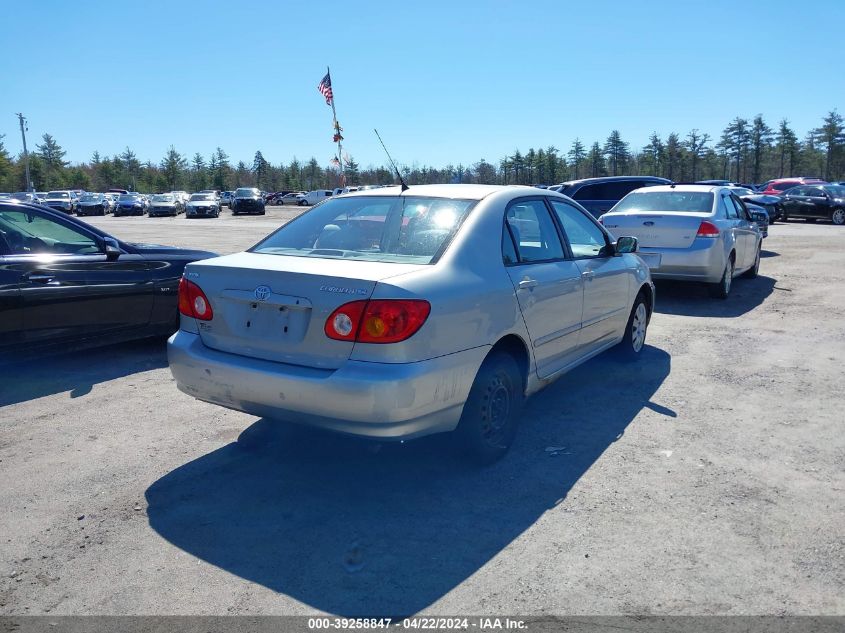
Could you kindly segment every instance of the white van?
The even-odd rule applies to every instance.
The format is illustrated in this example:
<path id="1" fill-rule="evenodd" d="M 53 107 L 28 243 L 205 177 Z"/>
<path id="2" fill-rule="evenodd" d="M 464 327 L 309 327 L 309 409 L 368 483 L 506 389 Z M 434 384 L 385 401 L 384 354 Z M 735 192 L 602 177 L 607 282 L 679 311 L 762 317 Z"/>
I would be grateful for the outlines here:
<path id="1" fill-rule="evenodd" d="M 307 205 L 314 205 L 333 196 L 334 192 L 330 190 L 313 190 L 315 191 L 310 191 L 303 195 L 300 200 L 300 204 Z"/>

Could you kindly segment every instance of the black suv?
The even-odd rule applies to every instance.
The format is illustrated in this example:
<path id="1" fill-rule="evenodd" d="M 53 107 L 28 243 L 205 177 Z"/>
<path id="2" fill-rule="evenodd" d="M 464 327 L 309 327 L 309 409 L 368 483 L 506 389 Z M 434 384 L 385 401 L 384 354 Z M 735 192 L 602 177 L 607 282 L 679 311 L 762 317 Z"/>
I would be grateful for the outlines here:
<path id="1" fill-rule="evenodd" d="M 549 188 L 563 194 L 575 200 L 597 218 L 611 209 L 616 203 L 633 190 L 643 187 L 672 184 L 672 181 L 660 177 L 644 176 L 615 176 L 609 177 L 590 178 L 565 182 Z"/>
<path id="2" fill-rule="evenodd" d="M 242 213 L 265 215 L 265 201 L 259 190 L 255 188 L 238 188 L 234 193 L 230 203 L 230 208 L 234 216 Z"/>

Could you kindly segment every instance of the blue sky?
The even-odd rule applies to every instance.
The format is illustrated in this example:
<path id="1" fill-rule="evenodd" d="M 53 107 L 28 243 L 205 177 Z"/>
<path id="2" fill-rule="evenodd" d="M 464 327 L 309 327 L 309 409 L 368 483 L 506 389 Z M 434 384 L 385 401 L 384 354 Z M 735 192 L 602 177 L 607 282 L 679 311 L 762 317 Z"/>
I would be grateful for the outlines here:
<path id="1" fill-rule="evenodd" d="M 845 114 L 841 35 L 845 8 L 843 0 L 697 2 L 561 2 L 274 2 L 119 2 L 43 0 L 6 6 L 1 51 L 0 133 L 12 154 L 22 150 L 15 112 L 22 111 L 29 119 L 28 143 L 33 146 L 45 131 L 55 136 L 72 162 L 87 161 L 95 150 L 110 156 L 130 146 L 141 160 L 159 162 L 171 144 L 184 154 L 210 154 L 219 144 L 233 159 L 250 163 L 257 149 L 274 164 L 313 156 L 325 166 L 333 155 L 331 112 L 316 87 L 329 64 L 347 152 L 362 166 L 385 164 L 386 159 L 372 130 L 377 127 L 397 163 L 439 166 L 497 160 L 519 148 L 555 146 L 566 152 L 575 136 L 590 144 L 616 129 L 635 148 L 643 146 L 652 130 L 664 136 L 696 127 L 715 138 L 732 117 L 762 114 L 771 126 L 786 117 L 801 137 L 833 107 Z"/>

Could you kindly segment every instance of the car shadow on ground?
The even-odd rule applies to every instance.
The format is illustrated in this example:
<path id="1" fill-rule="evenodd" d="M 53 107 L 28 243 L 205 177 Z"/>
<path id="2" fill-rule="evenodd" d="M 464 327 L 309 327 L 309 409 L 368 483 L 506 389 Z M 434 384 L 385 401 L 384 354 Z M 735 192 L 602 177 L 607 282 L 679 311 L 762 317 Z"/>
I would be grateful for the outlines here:
<path id="1" fill-rule="evenodd" d="M 703 317 L 720 317 L 727 318 L 740 316 L 752 310 L 763 303 L 773 291 L 778 280 L 760 275 L 752 280 L 738 277 L 733 280 L 731 291 L 727 299 L 721 299 L 710 297 L 707 286 L 698 283 L 661 280 L 656 282 L 657 298 L 655 312 L 663 314 Z"/>
<path id="2" fill-rule="evenodd" d="M 40 358 L 9 364 L 0 365 L 0 407 L 27 401 L 46 396 L 69 391 L 72 398 L 81 397 L 89 393 L 94 385 L 140 372 L 167 367 L 166 344 L 165 338 L 159 337 Z"/>
<path id="3" fill-rule="evenodd" d="M 667 424 L 674 424 L 675 411 L 650 400 L 670 372 L 670 356 L 662 350 L 646 346 L 640 363 L 626 364 L 604 355 L 569 373 L 528 402 L 516 444 L 503 460 L 489 467 L 477 467 L 454 448 L 452 435 L 440 435 L 402 444 L 377 444 L 259 419 L 235 441 L 172 471 L 146 489 L 150 526 L 166 540 L 190 554 L 242 578 L 282 593 L 315 609 L 345 616 L 381 615 L 397 617 L 420 612 L 470 577 L 535 523 L 544 512 L 562 502 L 577 481 L 623 433 L 644 406 L 665 415 Z M 560 549 L 574 548 L 572 543 L 560 542 Z"/>
<path id="4" fill-rule="evenodd" d="M 761 250 L 760 254 L 762 259 L 778 257 L 781 255 L 778 252 L 766 250 Z"/>

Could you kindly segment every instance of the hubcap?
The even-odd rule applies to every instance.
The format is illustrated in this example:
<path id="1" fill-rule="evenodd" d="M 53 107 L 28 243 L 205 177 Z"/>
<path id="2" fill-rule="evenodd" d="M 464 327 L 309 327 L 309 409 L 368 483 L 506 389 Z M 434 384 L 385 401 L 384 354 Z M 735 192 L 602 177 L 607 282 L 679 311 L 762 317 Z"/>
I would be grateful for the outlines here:
<path id="1" fill-rule="evenodd" d="M 840 225 L 845 224 L 845 210 L 839 209 L 834 211 L 832 219 L 835 224 Z"/>
<path id="2" fill-rule="evenodd" d="M 501 377 L 496 376 L 488 388 L 488 396 L 486 400 L 483 415 L 482 434 L 487 443 L 493 446 L 500 446 L 503 440 L 510 410 L 510 392 Z"/>
<path id="3" fill-rule="evenodd" d="M 635 352 L 639 352 L 643 347 L 646 334 L 647 312 L 645 305 L 643 303 L 639 303 L 635 311 L 632 323 L 632 347 Z"/>

